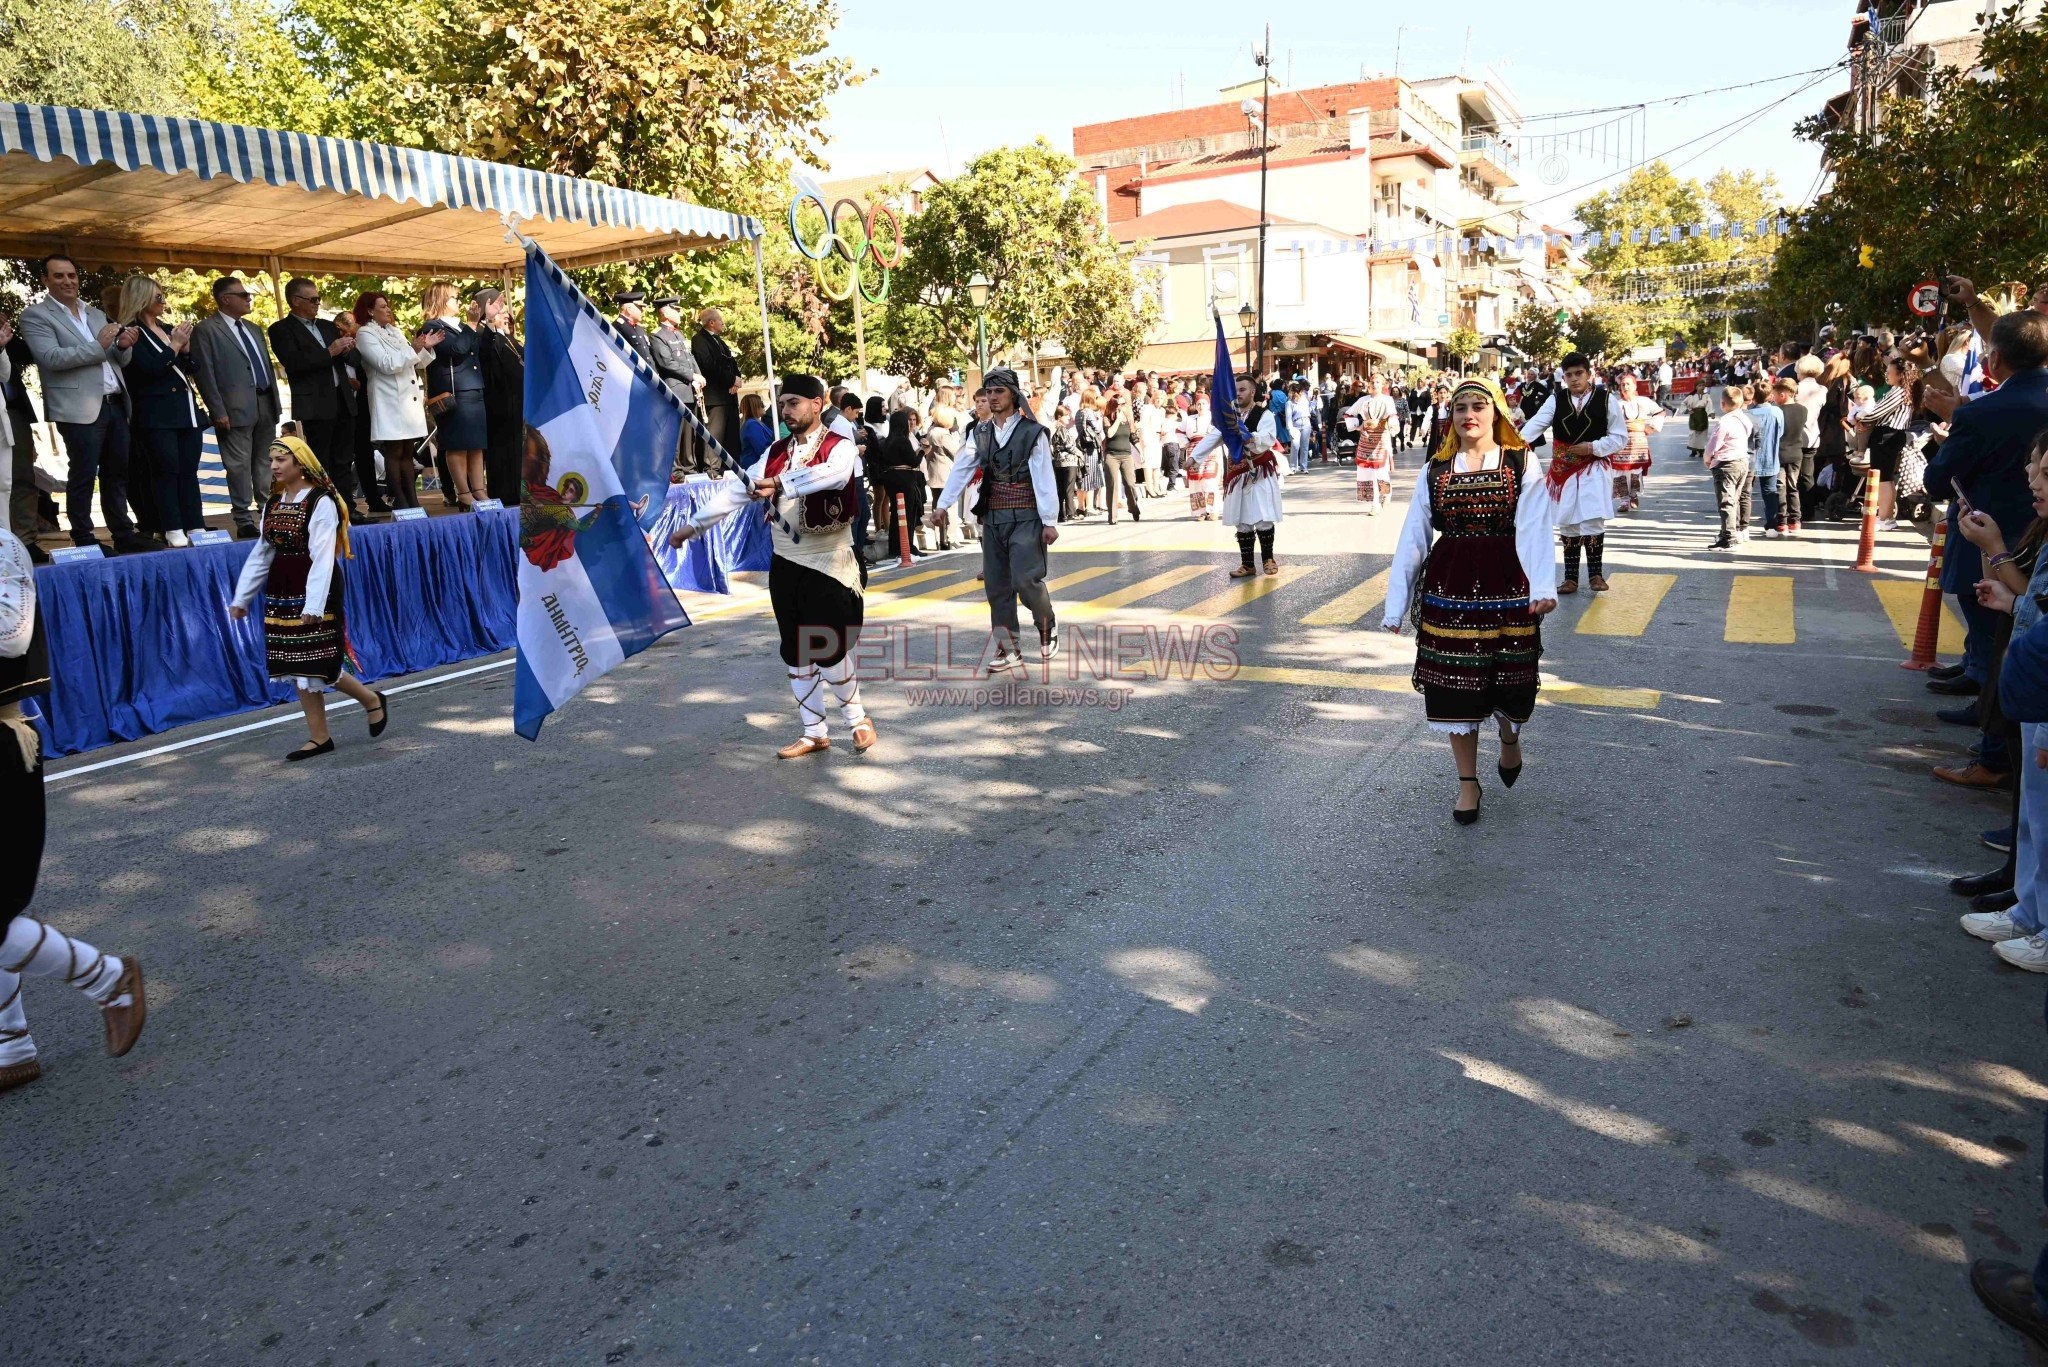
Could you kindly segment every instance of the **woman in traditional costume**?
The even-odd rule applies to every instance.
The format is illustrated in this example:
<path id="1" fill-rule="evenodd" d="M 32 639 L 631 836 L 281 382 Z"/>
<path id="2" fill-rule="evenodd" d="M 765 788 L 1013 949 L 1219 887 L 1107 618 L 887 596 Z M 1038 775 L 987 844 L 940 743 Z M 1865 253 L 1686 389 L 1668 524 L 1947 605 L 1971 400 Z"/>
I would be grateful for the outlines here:
<path id="1" fill-rule="evenodd" d="M 1639 394 L 1637 377 L 1624 371 L 1617 381 L 1628 444 L 1609 461 L 1614 472 L 1613 496 L 1617 513 L 1638 512 L 1643 483 L 1652 465 L 1649 434 L 1661 430 L 1666 416 L 1664 409 L 1655 400 Z"/>
<path id="2" fill-rule="evenodd" d="M 1481 793 L 1477 772 L 1478 731 L 1489 717 L 1497 723 L 1502 750 L 1497 770 L 1504 785 L 1513 786 L 1522 768 L 1519 736 L 1536 703 L 1541 642 L 1539 619 L 1556 608 L 1555 564 L 1551 546 L 1551 501 L 1541 468 L 1532 468 L 1512 410 L 1493 381 L 1475 378 L 1460 382 L 1451 397 L 1451 431 L 1420 472 L 1390 570 L 1384 627 L 1397 635 L 1411 616 L 1419 636 L 1413 686 L 1424 695 L 1429 727 L 1448 736 L 1461 787 L 1453 816 L 1462 825 L 1478 821 Z"/>
<path id="3" fill-rule="evenodd" d="M 292 678 L 307 722 L 310 741 L 284 756 L 294 762 L 333 752 L 334 744 L 326 722 L 325 693 L 336 688 L 363 706 L 372 738 L 382 734 L 389 720 L 385 694 L 371 690 L 347 671 L 352 660 L 345 627 L 342 561 L 352 557 L 348 542 L 348 512 L 316 456 L 300 438 L 278 437 L 269 450 L 272 492 L 262 516 L 259 537 L 243 567 L 229 615 L 239 621 L 262 595 L 267 672 L 271 678 Z"/>

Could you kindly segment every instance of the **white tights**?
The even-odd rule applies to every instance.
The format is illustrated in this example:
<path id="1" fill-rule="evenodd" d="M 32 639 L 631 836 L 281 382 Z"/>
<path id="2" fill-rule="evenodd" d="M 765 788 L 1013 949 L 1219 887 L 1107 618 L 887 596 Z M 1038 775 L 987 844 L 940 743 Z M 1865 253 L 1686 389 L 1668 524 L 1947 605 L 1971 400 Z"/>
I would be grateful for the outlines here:
<path id="1" fill-rule="evenodd" d="M 850 726 L 865 720 L 867 715 L 860 699 L 860 685 L 849 654 L 831 665 L 788 668 L 791 686 L 806 736 L 821 738 L 829 735 L 824 702 L 820 694 L 829 692 L 832 700 L 840 707 L 843 720 Z"/>
<path id="2" fill-rule="evenodd" d="M 37 1054 L 20 1000 L 23 976 L 58 977 L 83 991 L 99 1005 L 108 1005 L 124 968 L 122 961 L 28 916 L 15 916 L 0 944 L 0 1066 L 24 1062 Z"/>

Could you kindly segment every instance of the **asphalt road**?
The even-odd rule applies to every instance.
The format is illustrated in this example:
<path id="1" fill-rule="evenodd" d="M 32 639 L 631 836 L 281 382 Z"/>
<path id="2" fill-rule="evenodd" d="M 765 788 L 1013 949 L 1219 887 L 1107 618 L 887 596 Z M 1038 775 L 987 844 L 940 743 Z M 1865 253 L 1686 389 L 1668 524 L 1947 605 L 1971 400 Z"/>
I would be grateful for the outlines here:
<path id="1" fill-rule="evenodd" d="M 152 755 L 147 743 L 59 764 L 39 913 L 150 968 L 151 1026 L 125 1061 L 99 1056 L 95 1015 L 52 983 L 28 985 L 46 1078 L 0 1101 L 0 1316 L 9 1363 L 669 1362 L 2023 1363 L 2026 1352 L 1968 1293 L 1970 1256 L 2033 1257 L 2040 1233 L 2042 985 L 1959 933 L 1944 876 L 1981 867 L 2000 801 L 1941 788 L 1925 772 L 1968 735 L 1936 724 L 1846 531 L 1709 554 L 1704 476 L 1665 438 L 1647 509 L 1610 537 L 1609 572 L 1636 576 L 1637 634 L 1566 605 L 1546 629 L 1549 691 L 1512 793 L 1488 777 L 1484 821 L 1453 826 L 1451 763 L 1403 678 L 1413 647 L 1329 605 L 1384 567 L 1396 516 L 1364 517 L 1339 472 L 1292 483 L 1280 555 L 1298 575 L 1256 601 L 1229 601 L 1230 537 L 1160 501 L 1140 527 L 1076 529 L 1053 558 L 1070 604 L 1180 573 L 1180 580 L 1069 624 L 1228 624 L 1245 667 L 1233 680 L 1141 678 L 1091 705 L 964 706 L 871 684 L 882 748 L 778 765 L 792 711 L 756 592 L 603 679 L 530 745 L 511 736 L 509 669 L 404 693 L 381 742 L 342 712 L 334 758 L 286 767 L 295 723 Z M 958 560 L 877 604 L 924 659 L 935 623 L 977 649 L 979 609 Z M 1905 533 L 1885 537 L 1885 579 L 1912 582 L 1926 550 Z"/>

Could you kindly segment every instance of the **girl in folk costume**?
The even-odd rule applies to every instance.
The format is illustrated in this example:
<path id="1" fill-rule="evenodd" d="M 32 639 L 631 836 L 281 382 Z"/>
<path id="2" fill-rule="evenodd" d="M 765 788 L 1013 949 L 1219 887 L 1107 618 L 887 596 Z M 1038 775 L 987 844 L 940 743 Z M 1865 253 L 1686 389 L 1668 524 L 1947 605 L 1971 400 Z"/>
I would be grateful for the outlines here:
<path id="1" fill-rule="evenodd" d="M 1545 477 L 1530 459 L 1512 411 L 1493 381 L 1474 378 L 1459 383 L 1452 396 L 1452 430 L 1420 472 L 1390 570 L 1384 627 L 1399 635 L 1406 617 L 1417 625 L 1418 653 L 1413 678 L 1432 730 L 1448 735 L 1461 787 L 1453 816 L 1462 825 L 1478 821 L 1481 791 L 1477 775 L 1478 731 L 1489 717 L 1498 724 L 1502 755 L 1496 767 L 1504 785 L 1513 786 L 1523 768 L 1519 736 L 1536 703 L 1541 643 L 1539 619 L 1556 608 L 1551 534 L 1552 499 Z"/>
<path id="2" fill-rule="evenodd" d="M 1202 408 L 1191 408 L 1185 420 L 1188 454 L 1185 467 L 1186 483 L 1190 499 L 1190 513 L 1194 520 L 1216 520 L 1218 495 L 1222 484 L 1223 455 L 1214 443 L 1206 440 L 1215 430 Z"/>
<path id="3" fill-rule="evenodd" d="M 284 756 L 293 762 L 333 752 L 334 744 L 326 720 L 325 693 L 332 687 L 364 707 L 371 737 L 382 735 L 389 721 L 386 695 L 368 688 L 346 670 L 352 658 L 347 642 L 341 561 L 352 557 L 348 540 L 348 511 L 315 455 L 301 438 L 285 435 L 269 447 L 272 492 L 261 519 L 258 542 L 244 564 L 229 615 L 240 621 L 260 594 L 263 600 L 266 664 L 270 678 L 292 678 L 307 722 L 309 742 Z"/>
<path id="4" fill-rule="evenodd" d="M 1281 486 L 1286 466 L 1277 434 L 1277 422 L 1271 409 L 1257 402 L 1257 389 L 1252 379 L 1235 379 L 1236 404 L 1214 413 L 1215 423 L 1190 454 L 1191 465 L 1213 456 L 1223 460 L 1222 480 L 1223 488 L 1222 520 L 1235 526 L 1242 565 L 1231 572 L 1232 579 L 1255 576 L 1254 545 L 1256 539 L 1266 575 L 1277 575 L 1280 567 L 1274 556 L 1275 529 L 1283 514 Z M 1256 427 L 1249 427 L 1255 413 Z"/>
<path id="5" fill-rule="evenodd" d="M 813 375 L 785 377 L 778 409 L 791 434 L 775 442 L 744 476 L 729 471 L 695 513 L 669 537 L 675 548 L 742 510 L 758 505 L 771 527 L 770 601 L 780 636 L 781 653 L 803 726 L 803 735 L 777 752 L 779 759 L 796 759 L 830 749 L 825 695 L 838 704 L 858 754 L 875 746 L 878 733 L 864 709 L 850 653 L 864 621 L 864 575 L 852 541 L 862 467 L 854 439 L 824 423 L 827 387 Z"/>
<path id="6" fill-rule="evenodd" d="M 1613 499 L 1617 513 L 1639 511 L 1642 485 L 1652 465 L 1649 435 L 1661 430 L 1666 416 L 1664 409 L 1655 400 L 1639 395 L 1637 377 L 1625 371 L 1619 378 L 1620 405 L 1627 435 L 1627 444 L 1610 462 L 1614 472 Z"/>
<path id="7" fill-rule="evenodd" d="M 1357 428 L 1358 440 L 1354 456 L 1359 500 L 1371 503 L 1370 513 L 1375 516 L 1382 506 L 1391 502 L 1392 452 L 1393 433 L 1398 420 L 1394 402 L 1388 393 L 1388 383 L 1383 375 L 1375 374 L 1369 382 L 1368 392 L 1346 414 Z"/>

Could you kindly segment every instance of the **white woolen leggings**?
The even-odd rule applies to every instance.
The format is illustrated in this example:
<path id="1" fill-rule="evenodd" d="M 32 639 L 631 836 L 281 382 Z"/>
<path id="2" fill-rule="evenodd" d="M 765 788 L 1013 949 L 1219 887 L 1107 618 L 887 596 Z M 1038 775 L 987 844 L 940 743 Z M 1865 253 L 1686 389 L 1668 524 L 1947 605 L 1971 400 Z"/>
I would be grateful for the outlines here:
<path id="1" fill-rule="evenodd" d="M 860 686 L 849 654 L 830 665 L 792 668 L 787 671 L 806 737 L 826 737 L 829 733 L 821 692 L 828 691 L 841 710 L 843 719 L 849 727 L 866 719 L 866 713 L 860 698 Z"/>
<path id="2" fill-rule="evenodd" d="M 123 970 L 122 961 L 28 916 L 15 916 L 0 944 L 0 1066 L 24 1062 L 36 1054 L 20 998 L 23 976 L 60 977 L 103 1006 L 109 1002 Z"/>

